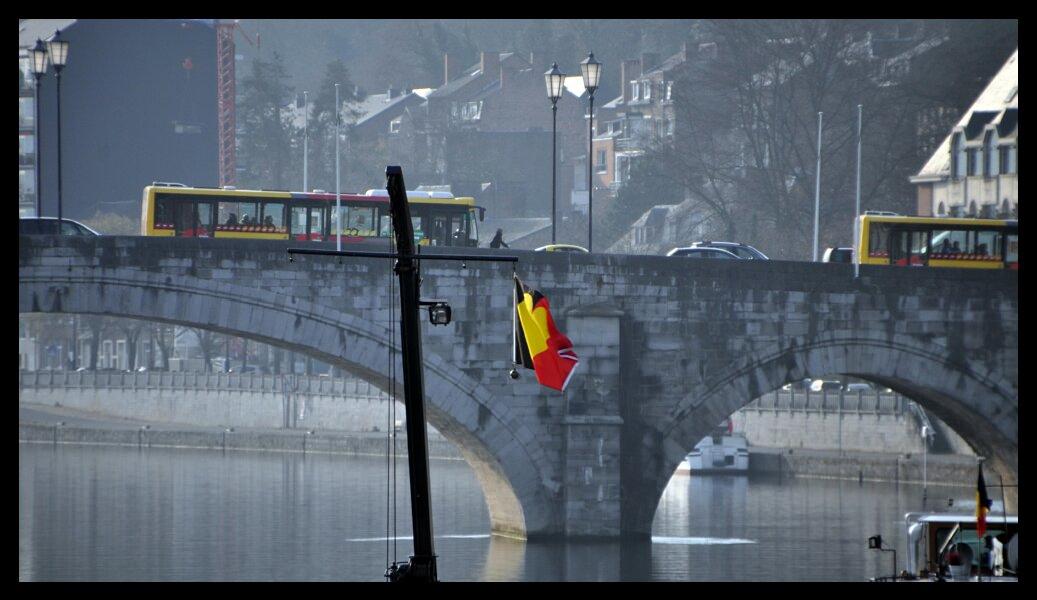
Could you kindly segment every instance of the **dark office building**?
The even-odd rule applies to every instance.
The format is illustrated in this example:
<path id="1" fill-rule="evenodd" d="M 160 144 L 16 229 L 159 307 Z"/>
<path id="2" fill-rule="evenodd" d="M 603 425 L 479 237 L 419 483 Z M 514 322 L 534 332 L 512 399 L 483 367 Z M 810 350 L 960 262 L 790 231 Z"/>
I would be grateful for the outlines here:
<path id="1" fill-rule="evenodd" d="M 60 37 L 70 43 L 67 62 L 61 73 L 61 155 L 63 216 L 74 219 L 89 218 L 99 211 L 139 218 L 142 189 L 153 181 L 172 181 L 197 186 L 217 186 L 217 148 L 216 37 L 212 20 L 116 20 L 28 19 L 19 21 L 19 205 L 21 215 L 35 214 L 35 154 L 39 148 L 42 179 L 42 215 L 57 215 L 57 88 L 53 65 L 42 78 L 40 90 L 40 110 L 33 104 L 34 81 L 27 53 L 39 37 L 45 42 L 60 30 Z"/>

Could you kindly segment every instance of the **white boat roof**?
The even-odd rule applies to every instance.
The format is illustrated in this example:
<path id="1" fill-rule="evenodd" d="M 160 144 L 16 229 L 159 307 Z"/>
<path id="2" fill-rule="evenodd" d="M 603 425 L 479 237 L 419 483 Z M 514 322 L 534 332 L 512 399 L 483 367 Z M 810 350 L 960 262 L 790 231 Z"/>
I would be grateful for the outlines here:
<path id="1" fill-rule="evenodd" d="M 940 513 L 930 514 L 914 515 L 913 513 L 908 513 L 907 518 L 915 522 L 934 523 L 972 523 L 976 521 L 976 517 L 975 513 L 965 514 Z M 1001 523 L 1018 524 L 1018 516 L 1007 516 L 999 514 L 987 514 L 986 521 L 989 527 Z"/>

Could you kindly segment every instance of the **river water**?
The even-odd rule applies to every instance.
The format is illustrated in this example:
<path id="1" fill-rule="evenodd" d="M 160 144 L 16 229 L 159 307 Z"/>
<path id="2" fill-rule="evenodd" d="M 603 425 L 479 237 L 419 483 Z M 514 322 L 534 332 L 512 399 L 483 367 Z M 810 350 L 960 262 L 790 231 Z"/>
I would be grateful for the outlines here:
<path id="1" fill-rule="evenodd" d="M 307 454 L 35 444 L 21 443 L 19 447 L 19 579 L 23 581 L 382 581 L 387 557 L 406 561 L 412 551 L 406 461 L 400 460 L 396 479 L 397 501 L 388 511 L 386 458 Z M 491 536 L 488 510 L 472 470 L 462 461 L 430 460 L 439 579 L 446 581 L 858 581 L 892 572 L 892 554 L 867 549 L 867 537 L 879 534 L 898 549 L 899 568 L 903 569 L 903 513 L 922 507 L 922 486 L 813 479 L 675 476 L 665 491 L 655 517 L 652 542 L 597 543 L 523 542 Z M 929 487 L 929 504 L 971 497 L 970 488 Z M 387 546 L 387 522 L 395 522 L 398 539 Z"/>

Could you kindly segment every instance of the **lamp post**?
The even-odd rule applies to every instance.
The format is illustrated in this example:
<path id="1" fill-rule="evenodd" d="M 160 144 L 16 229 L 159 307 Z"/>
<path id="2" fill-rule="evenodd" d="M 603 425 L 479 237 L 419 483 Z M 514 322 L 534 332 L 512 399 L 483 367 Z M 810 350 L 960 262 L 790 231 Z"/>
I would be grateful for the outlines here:
<path id="1" fill-rule="evenodd" d="M 336 250 L 341 252 L 341 223 L 338 221 L 341 219 L 340 198 L 340 168 L 339 149 L 340 127 L 340 116 L 341 108 L 339 98 L 339 90 L 340 84 L 336 83 L 335 88 L 335 162 L 336 194 L 335 217 L 334 221 L 336 229 Z"/>
<path id="2" fill-rule="evenodd" d="M 54 36 L 47 44 L 51 62 L 54 66 L 57 83 L 56 91 L 57 103 L 57 180 L 59 233 L 61 229 L 62 211 L 62 180 L 61 157 L 61 122 L 60 99 L 60 74 L 67 61 L 69 42 L 59 39 L 60 31 L 56 31 Z"/>
<path id="3" fill-rule="evenodd" d="M 41 207 L 41 197 L 42 189 L 41 184 L 40 159 L 41 123 L 39 104 L 39 91 L 41 80 L 47 69 L 48 59 L 46 48 L 41 40 L 37 39 L 35 47 L 29 51 L 32 71 L 35 81 L 34 91 L 35 95 L 34 113 L 35 151 L 36 210 L 36 217 L 42 216 Z"/>
<path id="4" fill-rule="evenodd" d="M 588 170 L 588 251 L 592 252 L 592 223 L 593 219 L 592 202 L 593 141 L 593 103 L 594 93 L 598 86 L 602 64 L 594 59 L 593 51 L 587 57 L 580 65 L 585 87 L 589 94 L 589 112 L 588 127 L 589 135 L 587 160 Z"/>
<path id="5" fill-rule="evenodd" d="M 552 205 L 552 214 L 551 218 L 552 228 L 551 244 L 556 244 L 556 172 L 557 154 L 556 129 L 557 103 L 561 96 L 562 85 L 565 75 L 559 71 L 557 63 L 553 63 L 552 68 L 544 74 L 548 97 L 552 106 L 552 189 L 551 193 Z"/>

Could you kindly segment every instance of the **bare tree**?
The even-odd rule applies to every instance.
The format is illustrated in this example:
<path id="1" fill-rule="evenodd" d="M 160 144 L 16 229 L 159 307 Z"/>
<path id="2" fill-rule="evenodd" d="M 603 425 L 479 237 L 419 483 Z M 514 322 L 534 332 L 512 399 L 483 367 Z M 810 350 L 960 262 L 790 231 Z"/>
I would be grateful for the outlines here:
<path id="1" fill-rule="evenodd" d="M 809 255 L 812 236 L 817 147 L 817 113 L 823 112 L 821 199 L 822 242 L 833 246 L 849 243 L 855 201 L 857 104 L 864 104 L 865 153 L 863 203 L 871 208 L 902 207 L 910 203 L 905 156 L 914 156 L 913 104 L 901 88 L 882 78 L 881 63 L 871 55 L 866 21 L 825 20 L 711 21 L 707 34 L 714 42 L 716 51 L 702 52 L 691 60 L 674 85 L 676 131 L 671 140 L 661 143 L 656 154 L 665 161 L 664 174 L 685 190 L 687 200 L 712 217 L 714 234 L 733 240 L 751 234 L 755 242 L 765 246 L 774 257 L 803 258 Z"/>

